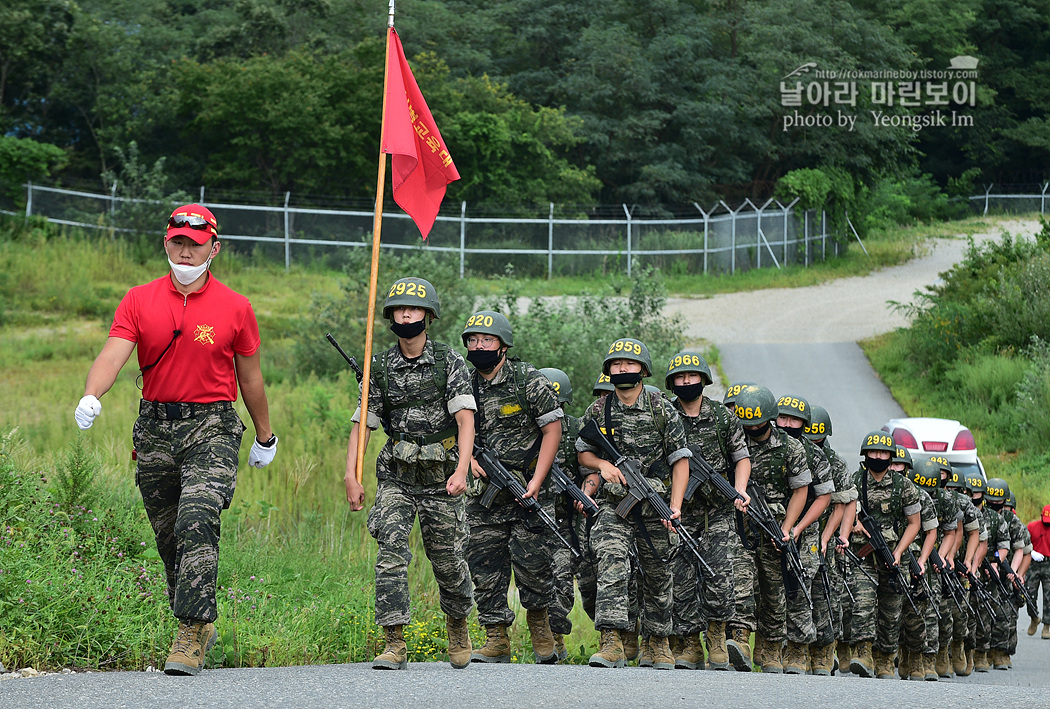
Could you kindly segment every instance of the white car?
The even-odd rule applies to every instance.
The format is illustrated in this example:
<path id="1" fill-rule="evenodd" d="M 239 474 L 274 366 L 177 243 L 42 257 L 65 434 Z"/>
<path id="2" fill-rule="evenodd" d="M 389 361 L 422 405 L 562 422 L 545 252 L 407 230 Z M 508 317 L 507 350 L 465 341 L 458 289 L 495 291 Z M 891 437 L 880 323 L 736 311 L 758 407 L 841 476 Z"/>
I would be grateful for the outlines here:
<path id="1" fill-rule="evenodd" d="M 974 438 L 970 430 L 958 421 L 938 418 L 916 417 L 891 419 L 881 429 L 890 433 L 898 445 L 907 448 L 914 458 L 926 458 L 936 454 L 944 455 L 953 466 L 977 464 L 977 453 Z"/>

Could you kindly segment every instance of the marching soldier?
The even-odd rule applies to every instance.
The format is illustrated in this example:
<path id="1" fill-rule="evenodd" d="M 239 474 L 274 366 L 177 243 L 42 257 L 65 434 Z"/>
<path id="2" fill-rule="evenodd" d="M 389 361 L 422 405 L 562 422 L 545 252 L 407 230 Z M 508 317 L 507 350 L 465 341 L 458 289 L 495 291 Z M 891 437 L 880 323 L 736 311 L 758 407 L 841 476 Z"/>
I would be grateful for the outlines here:
<path id="1" fill-rule="evenodd" d="M 475 458 L 466 516 L 471 529 L 466 559 L 474 582 L 479 621 L 486 628 L 487 642 L 471 656 L 472 662 L 509 662 L 512 658 L 508 631 L 515 618 L 507 600 L 512 569 L 529 628 L 535 660 L 543 664 L 557 663 L 559 657 L 550 628 L 548 610 L 553 600 L 552 560 L 553 546 L 549 532 L 505 491 L 497 493 L 489 509 L 482 502 L 486 474 Z M 467 359 L 474 367 L 471 382 L 478 408 L 475 423 L 478 445 L 489 448 L 526 488 L 525 497 L 538 500 L 548 515 L 554 517 L 553 501 L 543 484 L 560 446 L 563 414 L 552 384 L 530 364 L 507 356 L 513 344 L 513 331 L 506 317 L 494 311 L 480 311 L 469 316 L 461 338 L 468 349 Z"/>
<path id="2" fill-rule="evenodd" d="M 1013 588 L 1024 554 L 1025 539 L 1024 534 L 1024 527 L 1016 517 L 1004 508 L 1010 492 L 1007 482 L 1001 478 L 992 478 L 987 481 L 986 494 L 986 504 L 990 513 L 1000 518 L 1009 543 L 1009 550 L 990 555 L 990 561 L 999 580 L 995 583 L 996 589 L 1000 591 L 1002 615 L 996 622 L 992 634 L 989 655 L 989 662 L 995 670 L 1005 670 L 1010 668 L 1010 645 L 1012 632 L 1016 632 L 1018 609 L 1013 603 L 1014 592 Z M 1008 593 L 1002 594 L 999 583 L 1007 589 Z"/>
<path id="3" fill-rule="evenodd" d="M 419 518 L 421 539 L 438 584 L 441 609 L 445 611 L 450 663 L 456 669 L 468 666 L 472 650 L 466 619 L 473 604 L 472 587 L 464 552 L 468 536 L 464 497 L 474 436 L 474 411 L 476 407 L 464 358 L 448 345 L 432 340 L 427 333 L 432 322 L 440 316 L 440 300 L 431 282 L 414 276 L 395 280 L 384 302 L 383 312 L 398 343 L 373 357 L 370 370 L 369 403 L 364 437 L 382 425 L 388 437 L 376 460 L 377 491 L 366 525 L 378 544 L 375 568 L 376 621 L 384 630 L 385 648 L 373 661 L 373 669 L 404 669 L 407 665 L 407 648 L 403 630 L 410 621 L 408 569 L 412 557 L 408 541 L 415 519 Z M 363 508 L 364 489 L 357 481 L 356 469 L 361 410 L 357 407 L 349 439 L 345 478 L 347 499 L 354 511 Z"/>

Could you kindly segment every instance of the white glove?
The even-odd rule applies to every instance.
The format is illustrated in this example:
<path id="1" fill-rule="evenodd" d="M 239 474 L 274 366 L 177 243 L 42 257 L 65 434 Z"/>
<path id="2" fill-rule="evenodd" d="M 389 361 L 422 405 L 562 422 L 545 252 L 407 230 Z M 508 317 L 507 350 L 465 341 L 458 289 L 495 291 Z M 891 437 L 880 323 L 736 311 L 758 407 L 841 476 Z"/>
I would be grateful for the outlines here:
<path id="1" fill-rule="evenodd" d="M 272 462 L 274 458 L 278 441 L 276 434 L 273 435 L 273 443 L 268 447 L 261 444 L 256 437 L 251 447 L 249 455 L 248 463 L 250 467 L 263 468 Z"/>
<path id="2" fill-rule="evenodd" d="M 81 430 L 85 430 L 91 427 L 95 418 L 100 415 L 102 406 L 98 398 L 92 395 L 85 395 L 80 401 L 75 410 L 75 419 L 78 426 Z"/>
<path id="3" fill-rule="evenodd" d="M 1037 562 L 1043 562 L 1046 557 L 1042 554 L 1037 551 L 1033 550 L 1031 555 L 1032 557 L 1032 561 Z"/>

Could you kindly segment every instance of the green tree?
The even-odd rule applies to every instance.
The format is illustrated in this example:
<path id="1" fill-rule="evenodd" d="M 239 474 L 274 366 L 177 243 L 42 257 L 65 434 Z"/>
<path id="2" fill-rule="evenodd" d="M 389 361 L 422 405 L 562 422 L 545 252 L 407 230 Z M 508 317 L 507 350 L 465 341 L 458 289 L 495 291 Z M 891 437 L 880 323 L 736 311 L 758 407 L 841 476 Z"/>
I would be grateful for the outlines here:
<path id="1" fill-rule="evenodd" d="M 67 154 L 59 147 L 25 138 L 19 138 L 12 136 L 0 136 L 0 185 L 9 198 L 19 205 L 24 204 L 25 192 L 23 185 L 28 180 L 38 180 L 48 176 L 54 171 L 61 168 L 67 159 Z"/>
<path id="2" fill-rule="evenodd" d="M 77 14 L 77 4 L 68 0 L 6 0 L 0 7 L 0 133 L 14 127 L 32 130 L 40 125 L 40 117 L 36 112 L 36 106 L 41 96 L 45 95 L 68 50 L 70 38 Z"/>

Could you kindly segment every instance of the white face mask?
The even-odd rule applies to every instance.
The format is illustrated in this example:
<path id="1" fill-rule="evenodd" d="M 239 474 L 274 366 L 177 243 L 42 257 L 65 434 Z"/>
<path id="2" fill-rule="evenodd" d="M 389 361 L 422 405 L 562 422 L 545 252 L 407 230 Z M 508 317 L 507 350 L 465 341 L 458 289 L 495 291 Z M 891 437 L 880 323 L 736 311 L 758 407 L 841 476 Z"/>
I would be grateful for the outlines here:
<path id="1" fill-rule="evenodd" d="M 189 285 L 198 279 L 209 267 L 212 259 L 209 258 L 206 262 L 198 266 L 188 266 L 175 263 L 168 259 L 169 264 L 172 271 L 179 283 L 183 285 Z"/>

